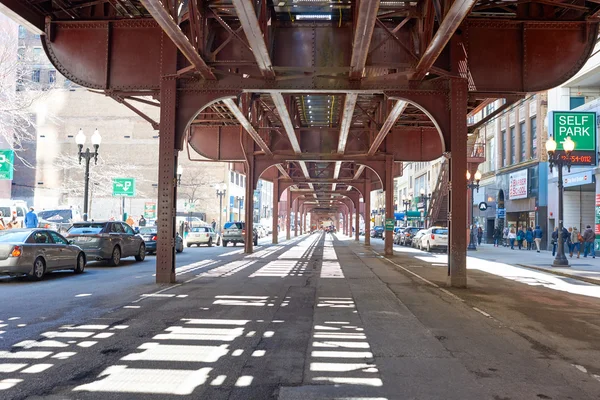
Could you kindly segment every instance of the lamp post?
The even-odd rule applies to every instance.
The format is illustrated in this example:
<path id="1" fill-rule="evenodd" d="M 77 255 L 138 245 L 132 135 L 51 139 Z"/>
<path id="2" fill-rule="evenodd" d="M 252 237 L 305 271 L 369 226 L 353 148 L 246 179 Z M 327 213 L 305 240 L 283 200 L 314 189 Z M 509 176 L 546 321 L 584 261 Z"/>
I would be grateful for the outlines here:
<path id="1" fill-rule="evenodd" d="M 473 179 L 471 179 L 471 175 L 468 170 L 466 174 L 467 180 L 467 186 L 471 191 L 471 198 L 470 202 L 471 216 L 470 237 L 470 241 L 467 250 L 476 250 L 476 233 L 474 229 L 474 214 L 472 209 L 473 207 L 473 201 L 475 188 L 478 192 L 480 186 L 481 174 L 478 169 L 474 175 Z"/>
<path id="2" fill-rule="evenodd" d="M 423 204 L 423 216 L 424 214 L 423 222 L 425 230 L 427 227 L 427 220 L 426 222 L 427 208 L 428 202 L 431 198 L 431 194 L 429 194 L 425 195 L 425 188 L 421 188 L 420 191 L 420 199 Z"/>
<path id="3" fill-rule="evenodd" d="M 177 175 L 177 185 L 178 187 L 181 186 L 181 179 L 183 172 L 183 167 L 180 165 L 178 165 L 176 173 Z"/>
<path id="4" fill-rule="evenodd" d="M 267 205 L 263 205 L 264 214 L 264 218 L 267 218 L 267 213 L 268 207 Z"/>
<path id="5" fill-rule="evenodd" d="M 88 201 L 89 191 L 89 168 L 91 159 L 94 158 L 94 164 L 97 165 L 98 150 L 101 143 L 101 136 L 97 128 L 91 138 L 92 143 L 94 150 L 92 153 L 88 147 L 83 153 L 83 147 L 86 141 L 86 137 L 81 128 L 75 138 L 76 143 L 78 147 L 79 164 L 81 164 L 82 159 L 85 159 L 84 195 L 83 220 L 88 221 L 88 207 L 89 199 Z"/>
<path id="6" fill-rule="evenodd" d="M 222 183 L 216 185 L 216 194 L 219 198 L 219 227 L 218 231 L 220 232 L 221 231 L 222 223 L 222 219 L 223 209 L 222 205 L 223 197 L 225 196 L 226 192 L 226 185 Z"/>
<path id="7" fill-rule="evenodd" d="M 559 221 L 558 230 L 558 250 L 552 266 L 557 267 L 565 267 L 570 265 L 564 253 L 563 222 L 563 183 L 562 170 L 565 165 L 570 173 L 571 161 L 570 153 L 575 149 L 575 144 L 569 136 L 563 141 L 564 156 L 556 151 L 557 143 L 550 137 L 546 143 L 546 149 L 548 153 L 550 171 L 551 173 L 554 165 L 558 168 L 558 217 Z"/>

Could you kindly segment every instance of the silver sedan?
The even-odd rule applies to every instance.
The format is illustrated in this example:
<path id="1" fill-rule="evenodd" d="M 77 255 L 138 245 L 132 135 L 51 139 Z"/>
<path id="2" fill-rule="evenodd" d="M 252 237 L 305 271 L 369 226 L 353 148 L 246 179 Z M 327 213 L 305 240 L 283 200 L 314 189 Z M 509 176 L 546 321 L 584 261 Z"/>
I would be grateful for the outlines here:
<path id="1" fill-rule="evenodd" d="M 85 270 L 86 260 L 85 253 L 77 246 L 71 244 L 61 235 L 55 231 L 42 229 L 12 229 L 0 231 L 0 275 L 8 275 L 13 276 L 26 275 L 34 280 L 41 280 L 46 273 L 53 271 L 70 269 L 77 273 L 81 273 Z"/>

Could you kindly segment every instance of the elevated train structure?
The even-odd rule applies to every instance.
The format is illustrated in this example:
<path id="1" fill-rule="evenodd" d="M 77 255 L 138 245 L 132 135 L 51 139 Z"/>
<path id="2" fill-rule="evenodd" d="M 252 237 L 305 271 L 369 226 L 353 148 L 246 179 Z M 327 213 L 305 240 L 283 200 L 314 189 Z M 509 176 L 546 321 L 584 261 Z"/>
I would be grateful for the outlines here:
<path id="1" fill-rule="evenodd" d="M 393 178 L 402 173 L 402 161 L 429 161 L 444 155 L 448 156 L 449 285 L 466 287 L 466 170 L 477 166 L 469 163 L 467 114 L 490 99 L 505 98 L 507 103 L 486 118 L 492 118 L 528 93 L 544 90 L 565 82 L 581 68 L 596 45 L 600 7 L 596 1 L 524 0 L 420 0 L 416 1 L 342 0 L 0 0 L 2 10 L 42 36 L 45 51 L 55 67 L 71 81 L 102 92 L 135 111 L 160 131 L 158 222 L 160 238 L 174 237 L 177 159 L 181 151 L 192 159 L 234 162 L 247 175 L 246 234 L 252 235 L 253 192 L 259 178 L 274 181 L 274 226 L 282 193 L 288 189 L 287 209 L 294 208 L 304 218 L 308 211 L 324 218 L 342 213 L 348 227 L 350 215 L 364 213 L 365 231 L 369 232 L 370 190 L 381 189 L 386 192 L 386 217 L 393 218 Z M 174 241 L 162 240 L 158 245 L 156 282 L 175 282 Z M 160 106 L 160 121 L 154 121 L 136 108 L 136 101 Z M 386 232 L 385 251 L 392 253 L 392 232 Z M 252 240 L 246 240 L 246 252 L 252 252 Z"/>

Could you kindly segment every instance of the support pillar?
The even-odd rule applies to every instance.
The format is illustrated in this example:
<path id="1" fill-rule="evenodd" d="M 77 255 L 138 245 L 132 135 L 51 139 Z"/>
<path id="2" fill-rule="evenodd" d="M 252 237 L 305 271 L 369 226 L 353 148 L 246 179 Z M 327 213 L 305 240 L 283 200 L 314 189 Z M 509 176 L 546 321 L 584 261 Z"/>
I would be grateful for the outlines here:
<path id="1" fill-rule="evenodd" d="M 371 216 L 371 205 L 370 201 L 371 187 L 371 179 L 367 170 L 365 174 L 366 179 L 365 186 L 364 202 L 365 206 L 364 214 L 365 226 L 365 235 L 364 244 L 370 247 L 370 238 Z"/>
<path id="2" fill-rule="evenodd" d="M 294 237 L 297 237 L 298 235 L 299 215 L 299 200 L 297 199 L 294 204 Z"/>
<path id="3" fill-rule="evenodd" d="M 360 222 L 360 202 L 359 202 L 355 211 L 355 241 L 359 242 L 360 238 L 359 226 Z"/>
<path id="4" fill-rule="evenodd" d="M 278 244 L 278 240 L 279 228 L 278 224 L 279 210 L 279 182 L 278 178 L 273 180 L 273 193 L 272 216 L 272 244 Z"/>
<path id="5" fill-rule="evenodd" d="M 176 196 L 177 192 L 176 181 L 177 152 L 175 148 L 176 142 L 176 117 L 177 83 L 175 78 L 162 78 L 160 85 L 160 98 L 161 106 L 160 110 L 159 141 L 158 222 L 158 236 L 156 262 L 156 283 L 175 283 L 176 279 L 175 270 L 175 245 L 174 241 L 176 230 L 175 216 L 176 212 Z M 169 38 L 163 33 L 163 49 L 161 71 L 162 76 L 171 76 L 177 72 L 176 60 L 177 56 L 177 49 Z"/>
<path id="6" fill-rule="evenodd" d="M 449 230 L 448 284 L 453 287 L 465 288 L 467 284 L 466 259 L 467 239 L 466 231 L 467 223 L 467 209 L 464 202 L 466 186 L 467 156 L 467 128 L 466 124 L 467 106 L 467 82 L 463 79 L 451 79 L 450 99 L 452 99 L 450 140 L 451 150 L 449 177 L 449 212 L 448 216 Z"/>
<path id="7" fill-rule="evenodd" d="M 244 249 L 244 253 L 250 254 L 253 253 L 253 247 L 254 241 L 253 230 L 254 208 L 254 192 L 255 188 L 254 179 L 254 172 L 255 167 L 254 162 L 254 157 L 250 156 L 248 161 L 246 163 L 246 180 L 245 195 L 246 199 L 245 204 L 245 226 Z"/>
<path id="8" fill-rule="evenodd" d="M 286 240 L 290 240 L 291 238 L 291 231 L 290 233 L 291 227 L 291 192 L 289 188 L 287 190 L 286 212 Z"/>
<path id="9" fill-rule="evenodd" d="M 393 156 L 387 155 L 385 163 L 385 180 L 384 184 L 385 196 L 385 218 L 394 218 L 393 197 L 393 190 L 394 186 L 393 181 L 393 166 L 394 168 Z M 384 242 L 385 255 L 393 255 L 393 236 L 394 232 L 386 229 L 384 233 L 385 244 Z M 385 228 L 385 219 L 383 224 Z M 465 155 L 466 153 L 466 146 L 465 148 Z"/>

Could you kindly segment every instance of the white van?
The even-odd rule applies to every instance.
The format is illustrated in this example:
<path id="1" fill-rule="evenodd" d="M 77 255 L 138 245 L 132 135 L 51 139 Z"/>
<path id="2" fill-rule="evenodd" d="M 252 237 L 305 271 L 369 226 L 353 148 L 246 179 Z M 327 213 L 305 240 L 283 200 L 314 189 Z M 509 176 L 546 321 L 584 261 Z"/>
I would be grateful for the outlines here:
<path id="1" fill-rule="evenodd" d="M 26 202 L 20 200 L 0 199 L 0 210 L 5 225 L 11 221 L 13 215 L 16 215 L 18 223 L 18 227 L 24 227 L 24 219 L 25 215 L 28 211 L 28 207 Z"/>
<path id="2" fill-rule="evenodd" d="M 76 209 L 70 208 L 58 208 L 56 209 L 52 209 L 37 211 L 38 221 L 39 227 L 55 230 L 59 232 L 66 232 L 73 223 L 82 221 L 82 216 Z"/>

